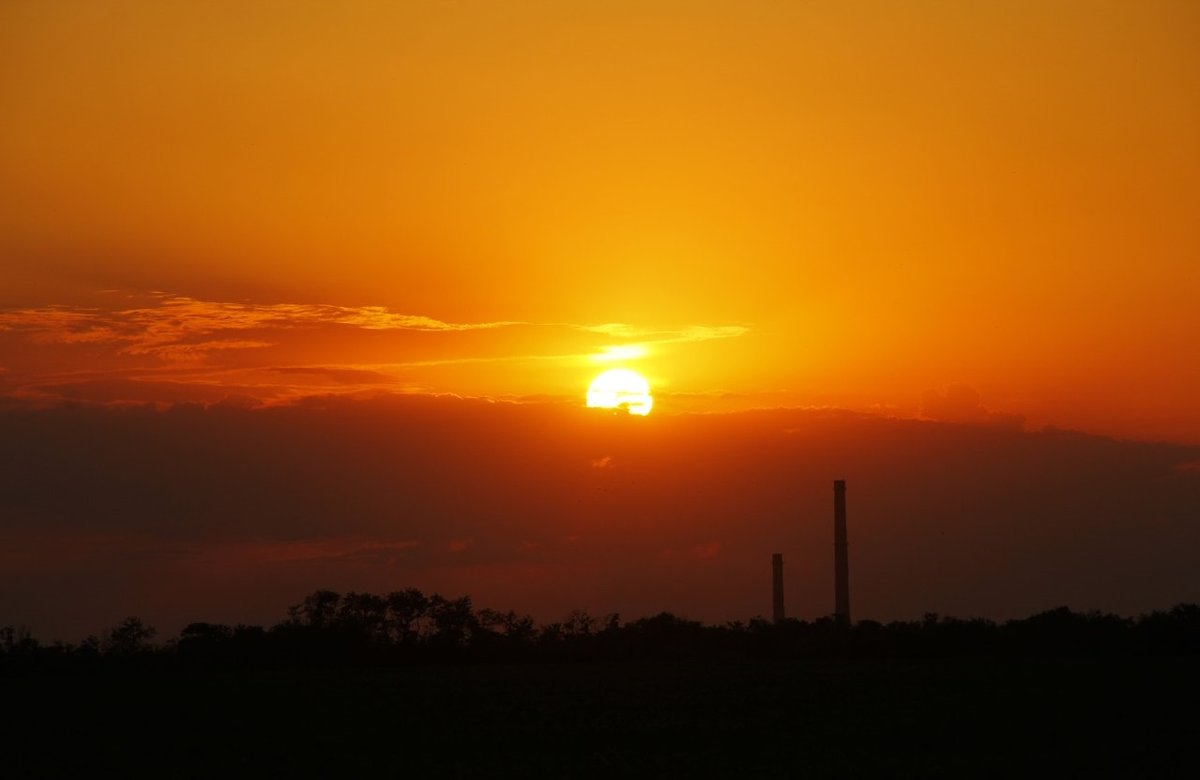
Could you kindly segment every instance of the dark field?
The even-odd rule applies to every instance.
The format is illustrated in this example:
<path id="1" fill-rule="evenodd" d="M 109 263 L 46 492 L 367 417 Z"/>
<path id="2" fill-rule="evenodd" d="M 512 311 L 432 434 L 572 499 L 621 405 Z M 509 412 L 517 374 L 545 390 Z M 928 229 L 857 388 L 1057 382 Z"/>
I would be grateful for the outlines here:
<path id="1" fill-rule="evenodd" d="M 1064 776 L 1195 777 L 1198 764 L 1200 662 L 1194 657 L 1068 659 L 834 660 L 750 663 L 581 663 L 214 671 L 115 669 L 21 672 L 0 678 L 5 726 L 3 775 L 14 777 L 115 773 L 165 777 L 266 776 L 557 777 L 936 777 L 1050 775 Z"/>

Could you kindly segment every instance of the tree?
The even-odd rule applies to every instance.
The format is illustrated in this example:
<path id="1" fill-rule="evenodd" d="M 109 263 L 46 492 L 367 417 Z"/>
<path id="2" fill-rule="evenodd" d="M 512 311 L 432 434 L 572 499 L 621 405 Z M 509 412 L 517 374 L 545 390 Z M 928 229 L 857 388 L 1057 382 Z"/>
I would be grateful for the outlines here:
<path id="1" fill-rule="evenodd" d="M 478 628 L 478 623 L 473 612 L 470 598 L 466 596 L 452 600 L 447 599 L 437 594 L 430 597 L 429 613 L 433 629 L 432 639 L 443 646 L 465 646 Z"/>
<path id="2" fill-rule="evenodd" d="M 338 614 L 339 625 L 356 633 L 360 633 L 376 642 L 385 643 L 387 639 L 387 601 L 375 594 L 351 592 L 342 597 Z"/>
<path id="3" fill-rule="evenodd" d="M 564 630 L 567 635 L 573 637 L 586 637 L 591 636 L 596 622 L 586 611 L 577 609 L 571 612 L 563 624 Z"/>
<path id="4" fill-rule="evenodd" d="M 22 625 L 17 627 L 6 625 L 0 628 L 0 652 L 11 655 L 31 653 L 39 648 L 39 642 L 31 636 L 30 630 Z"/>
<path id="5" fill-rule="evenodd" d="M 151 648 L 149 642 L 158 633 L 154 627 L 144 624 L 142 620 L 135 616 L 131 616 L 109 631 L 103 644 L 104 652 L 108 654 L 128 656 L 148 652 Z"/>
<path id="6" fill-rule="evenodd" d="M 385 597 L 387 630 L 395 642 L 405 645 L 415 643 L 420 637 L 423 622 L 426 618 L 429 607 L 429 600 L 420 590 L 413 588 L 390 593 Z"/>
<path id="7" fill-rule="evenodd" d="M 180 645 L 192 643 L 214 643 L 229 640 L 233 633 L 229 626 L 222 624 L 215 624 L 204 622 L 196 622 L 188 625 L 180 631 L 179 641 Z"/>
<path id="8" fill-rule="evenodd" d="M 291 620 L 297 623 L 320 629 L 324 629 L 332 627 L 337 616 L 338 608 L 341 597 L 337 592 L 322 589 L 314 592 L 305 598 L 303 602 L 289 608 L 288 613 Z"/>
<path id="9" fill-rule="evenodd" d="M 530 641 L 536 633 L 536 627 L 533 618 L 527 615 L 521 615 L 511 610 L 504 612 L 488 609 L 481 609 L 478 614 L 478 622 L 481 627 L 495 634 L 503 637 L 511 644 L 521 644 Z"/>

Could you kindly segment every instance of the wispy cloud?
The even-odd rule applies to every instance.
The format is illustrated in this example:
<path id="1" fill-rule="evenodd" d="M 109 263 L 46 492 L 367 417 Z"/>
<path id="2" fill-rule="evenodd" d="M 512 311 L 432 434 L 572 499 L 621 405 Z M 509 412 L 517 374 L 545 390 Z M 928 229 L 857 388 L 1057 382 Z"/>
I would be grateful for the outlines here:
<path id="1" fill-rule="evenodd" d="M 56 306 L 0 311 L 0 331 L 24 333 L 40 343 L 79 344 L 113 344 L 121 354 L 158 356 L 166 360 L 190 360 L 216 350 L 247 349 L 269 346 L 273 343 L 266 338 L 245 337 L 247 333 L 261 334 L 275 331 L 334 326 L 373 331 L 409 331 L 429 333 L 449 333 L 537 325 L 526 321 L 449 322 L 423 315 L 396 312 L 381 306 L 346 307 L 328 304 L 258 303 L 208 301 L 156 292 L 147 305 L 121 309 Z M 578 331 L 600 334 L 626 342 L 637 341 L 637 345 L 607 345 L 600 349 L 622 353 L 638 345 L 698 342 L 742 336 L 750 331 L 746 325 L 694 325 L 676 329 L 648 329 L 625 323 L 581 324 L 557 323 Z"/>
<path id="2" fill-rule="evenodd" d="M 364 383 L 396 383 L 396 378 L 380 371 L 363 368 L 340 366 L 281 366 L 265 369 L 270 372 L 286 376 L 295 376 L 323 378 L 337 383 L 351 385 L 360 385 Z"/>
<path id="3" fill-rule="evenodd" d="M 607 323 L 595 325 L 579 325 L 574 327 L 589 332 L 602 334 L 615 338 L 623 338 L 628 339 L 637 338 L 643 336 L 645 332 L 628 324 L 620 323 Z"/>
<path id="4" fill-rule="evenodd" d="M 57 305 L 0 311 L 0 347 L 11 350 L 19 365 L 5 375 L 5 396 L 41 405 L 83 400 L 111 403 L 177 402 L 186 400 L 213 404 L 228 394 L 258 398 L 264 403 L 278 403 L 310 395 L 389 392 L 447 392 L 512 397 L 532 391 L 507 380 L 523 371 L 535 376 L 554 363 L 569 369 L 642 360 L 679 346 L 739 337 L 751 332 L 747 325 L 694 325 L 650 328 L 627 323 L 538 322 L 515 319 L 469 322 L 449 321 L 379 306 L 345 306 L 316 303 L 267 303 L 215 301 L 154 291 L 118 297 L 107 295 L 86 306 Z M 511 372 L 490 371 L 505 380 L 492 389 L 464 376 L 471 365 L 507 366 Z"/>
<path id="5" fill-rule="evenodd" d="M 302 307 L 301 315 L 319 321 L 323 318 L 328 322 L 359 327 L 370 330 L 412 330 L 429 332 L 448 331 L 452 332 L 493 329 L 517 325 L 528 324 L 520 321 L 504 321 L 473 323 L 450 323 L 423 316 L 401 314 L 390 311 L 383 307 L 363 307 L 357 308 L 317 306 Z"/>
<path id="6" fill-rule="evenodd" d="M 113 344 L 121 354 L 154 356 L 170 361 L 195 360 L 214 350 L 246 349 L 270 346 L 273 342 L 260 338 L 247 338 L 241 334 L 333 326 L 375 331 L 457 332 L 494 329 L 523 324 L 515 321 L 481 322 L 447 322 L 425 316 L 400 313 L 378 306 L 349 307 L 326 304 L 268 304 L 204 301 L 184 296 L 156 294 L 150 305 L 114 310 L 57 306 L 0 311 L 0 331 L 27 333 L 36 342 L 67 344 Z"/>
<path id="7" fill-rule="evenodd" d="M 352 537 L 341 538 L 305 539 L 289 541 L 260 540 L 256 541 L 235 541 L 204 544 L 186 544 L 179 548 L 182 554 L 198 557 L 202 563 L 219 566 L 312 563 L 316 562 L 357 565 L 392 565 L 411 556 L 423 546 L 417 540 L 375 540 Z"/>
<path id="8" fill-rule="evenodd" d="M 1178 472 L 1184 474 L 1189 474 L 1200 475 L 1200 460 L 1191 460 L 1189 461 L 1184 461 L 1176 464 L 1175 469 Z"/>
<path id="9" fill-rule="evenodd" d="M 690 326 L 679 332 L 679 336 L 664 341 L 680 343 L 685 342 L 697 342 L 738 337 L 750 333 L 750 328 L 743 325 L 709 326 Z"/>
<path id="10" fill-rule="evenodd" d="M 641 344 L 659 344 L 697 342 L 738 337 L 750 333 L 750 327 L 743 325 L 724 325 L 720 326 L 698 325 L 689 326 L 679 329 L 646 329 L 623 323 L 606 323 L 597 325 L 572 325 L 577 329 L 627 341 L 635 341 Z"/>
<path id="11" fill-rule="evenodd" d="M 623 323 L 606 323 L 598 325 L 570 325 L 575 329 L 590 333 L 599 334 L 612 338 L 617 342 L 600 346 L 597 351 L 587 356 L 590 361 L 598 363 L 624 362 L 644 359 L 653 354 L 659 346 L 687 344 L 735 338 L 748 334 L 751 329 L 745 325 L 694 325 L 676 329 L 645 329 Z"/>

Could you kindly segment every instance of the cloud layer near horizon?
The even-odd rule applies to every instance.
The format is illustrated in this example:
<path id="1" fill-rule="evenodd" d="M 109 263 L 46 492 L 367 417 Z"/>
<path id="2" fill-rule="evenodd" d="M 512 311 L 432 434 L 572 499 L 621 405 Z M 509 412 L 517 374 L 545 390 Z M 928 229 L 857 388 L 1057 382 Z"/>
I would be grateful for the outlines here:
<path id="1" fill-rule="evenodd" d="M 427 316 L 396 312 L 382 306 L 208 301 L 164 293 L 128 295 L 100 294 L 94 306 L 48 306 L 0 311 L 0 352 L 5 368 L 0 388 L 8 400 L 46 404 L 69 399 L 99 402 L 213 402 L 228 396 L 250 396 L 266 403 L 317 394 L 387 391 L 443 392 L 507 396 L 544 392 L 544 382 L 529 378 L 549 367 L 598 369 L 612 360 L 636 361 L 656 352 L 686 349 L 702 343 L 737 338 L 750 332 L 746 325 L 690 325 L 665 329 L 618 323 L 588 324 L 519 321 L 449 322 Z M 481 391 L 487 387 L 500 387 L 494 394 Z"/>
<path id="2" fill-rule="evenodd" d="M 267 409 L 179 404 L 169 409 L 85 407 L 0 412 L 0 516 L 0 623 L 28 623 L 40 634 L 72 638 L 136 612 L 169 632 L 190 620 L 271 622 L 310 589 L 385 591 L 411 585 L 448 594 L 469 593 L 482 606 L 513 608 L 554 620 L 574 607 L 636 615 L 668 609 L 706 620 L 743 619 L 767 611 L 771 552 L 786 554 L 789 614 L 812 618 L 829 612 L 831 478 L 849 479 L 854 607 L 859 617 L 912 617 L 926 612 L 1007 617 L 1061 604 L 1131 613 L 1200 599 L 1195 561 L 1200 552 L 1198 447 L 1123 442 L 1073 433 L 892 419 L 845 413 L 791 410 L 636 419 L 588 412 L 567 404 L 515 404 L 415 396 L 363 400 L 315 399 Z"/>

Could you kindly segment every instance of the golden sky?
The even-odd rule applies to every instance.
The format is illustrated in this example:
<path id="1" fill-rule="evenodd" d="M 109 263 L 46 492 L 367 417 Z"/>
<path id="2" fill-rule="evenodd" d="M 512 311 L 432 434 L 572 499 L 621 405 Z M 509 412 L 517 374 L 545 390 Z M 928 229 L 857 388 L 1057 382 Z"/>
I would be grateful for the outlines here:
<path id="1" fill-rule="evenodd" d="M 578 396 L 598 371 L 619 364 L 644 372 L 657 391 L 656 412 L 811 404 L 965 420 L 1010 419 L 1137 438 L 1200 442 L 1200 230 L 1200 6 L 1192 2 L 753 2 L 54 2 L 9 1 L 0 10 L 0 390 L 11 403 L 219 400 L 233 394 L 271 402 L 317 392 L 417 391 L 493 397 Z"/>

